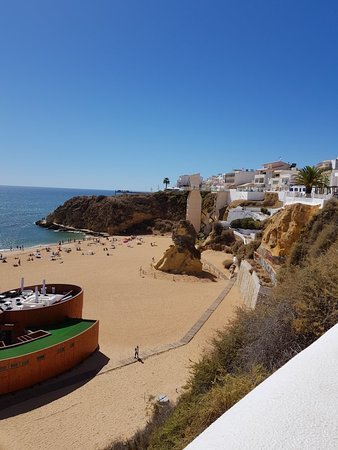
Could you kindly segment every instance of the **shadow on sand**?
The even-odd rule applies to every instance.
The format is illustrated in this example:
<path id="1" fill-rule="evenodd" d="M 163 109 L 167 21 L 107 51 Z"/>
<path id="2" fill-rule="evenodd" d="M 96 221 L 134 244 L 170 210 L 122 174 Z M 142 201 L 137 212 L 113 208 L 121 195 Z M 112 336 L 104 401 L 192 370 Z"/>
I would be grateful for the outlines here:
<path id="1" fill-rule="evenodd" d="M 21 390 L 14 393 L 1 396 L 0 401 L 0 420 L 1 420 L 31 411 L 66 395 L 82 386 L 92 379 L 108 362 L 110 359 L 98 350 L 73 369 L 52 379 L 36 385 L 32 387 Z"/>
<path id="2" fill-rule="evenodd" d="M 207 271 L 203 270 L 201 274 L 197 275 L 198 278 L 204 279 L 208 279 L 214 282 L 218 281 L 218 277 L 211 273 Z"/>

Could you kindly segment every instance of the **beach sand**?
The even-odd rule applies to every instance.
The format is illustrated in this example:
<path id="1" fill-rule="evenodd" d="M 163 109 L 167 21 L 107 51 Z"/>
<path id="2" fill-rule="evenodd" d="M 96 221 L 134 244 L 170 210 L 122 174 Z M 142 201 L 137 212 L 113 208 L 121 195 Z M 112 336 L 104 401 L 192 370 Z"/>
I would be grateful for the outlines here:
<path id="1" fill-rule="evenodd" d="M 84 302 L 83 317 L 100 320 L 100 351 L 72 371 L 41 385 L 6 398 L 6 404 L 0 402 L 1 431 L 0 436 L 0 449 L 101 449 L 117 438 L 128 437 L 146 422 L 150 396 L 165 393 L 174 402 L 188 378 L 191 361 L 197 361 L 216 330 L 223 327 L 232 316 L 236 307 L 242 304 L 236 285 L 232 288 L 226 298 L 187 345 L 144 359 L 144 363 L 138 362 L 116 369 L 121 362 L 133 356 L 134 346 L 139 345 L 141 359 L 144 352 L 151 353 L 163 345 L 176 342 L 182 338 L 227 285 L 228 281 L 221 279 L 198 279 L 194 277 L 164 274 L 151 268 L 153 258 L 156 262 L 171 243 L 171 238 L 164 236 L 146 236 L 128 242 L 122 237 L 117 237 L 114 242 L 101 237 L 100 242 L 89 241 L 80 243 L 81 251 L 76 251 L 77 244 L 63 244 L 62 258 L 51 261 L 51 252 L 47 253 L 41 245 L 41 258 L 27 261 L 29 252 L 35 254 L 35 250 L 7 253 L 7 264 L 0 263 L 0 291 L 20 286 L 20 278 L 24 276 L 26 285 L 35 285 L 45 279 L 48 284 L 61 282 L 81 285 L 84 290 Z M 203 252 L 203 258 L 221 269 L 221 255 L 211 251 Z M 64 248 L 71 248 L 72 252 L 66 253 Z M 56 251 L 58 246 L 52 245 L 51 250 Z M 18 262 L 19 256 L 21 266 L 14 267 Z"/>

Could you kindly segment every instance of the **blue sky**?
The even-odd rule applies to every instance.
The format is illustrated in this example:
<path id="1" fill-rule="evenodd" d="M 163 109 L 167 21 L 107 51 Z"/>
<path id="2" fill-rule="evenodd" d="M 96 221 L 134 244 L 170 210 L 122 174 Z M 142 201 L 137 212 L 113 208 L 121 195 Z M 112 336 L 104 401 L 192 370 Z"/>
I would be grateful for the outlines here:
<path id="1" fill-rule="evenodd" d="M 299 167 L 338 156 L 338 2 L 334 0 L 73 0 L 0 0 L 0 124 L 1 184 L 144 190 L 157 189 L 166 175 L 173 183 L 180 174 L 200 172 L 204 177 L 236 168 L 256 168 L 271 160 L 297 162 Z"/>

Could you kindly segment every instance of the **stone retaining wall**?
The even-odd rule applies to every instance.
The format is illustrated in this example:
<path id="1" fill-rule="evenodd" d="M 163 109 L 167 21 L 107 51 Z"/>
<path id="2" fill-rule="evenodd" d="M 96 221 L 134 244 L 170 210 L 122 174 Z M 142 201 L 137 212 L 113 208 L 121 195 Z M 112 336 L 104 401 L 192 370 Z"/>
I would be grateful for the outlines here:
<path id="1" fill-rule="evenodd" d="M 253 309 L 256 307 L 257 302 L 261 300 L 270 294 L 271 289 L 261 285 L 257 274 L 252 267 L 247 261 L 242 261 L 240 268 L 238 273 L 236 282 L 239 288 L 241 296 L 246 307 Z"/>

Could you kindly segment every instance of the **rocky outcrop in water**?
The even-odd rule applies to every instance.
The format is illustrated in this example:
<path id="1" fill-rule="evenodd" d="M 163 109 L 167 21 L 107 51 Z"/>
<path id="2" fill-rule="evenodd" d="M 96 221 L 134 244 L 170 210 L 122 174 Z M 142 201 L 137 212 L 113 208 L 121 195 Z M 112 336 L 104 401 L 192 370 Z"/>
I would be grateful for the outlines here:
<path id="1" fill-rule="evenodd" d="M 169 248 L 155 266 L 156 269 L 167 272 L 178 274 L 198 274 L 202 273 L 202 268 L 201 255 L 200 251 L 196 249 L 195 244 L 196 236 L 196 232 L 191 223 L 182 219 L 174 229 L 172 237 L 174 244 L 169 247 Z"/>
<path id="2" fill-rule="evenodd" d="M 80 230 L 91 230 L 95 232 L 106 233 L 111 235 L 120 233 L 131 234 L 151 233 L 154 229 L 163 232 L 171 231 L 173 225 L 180 220 L 185 218 L 187 193 L 183 192 L 159 192 L 151 194 L 146 194 L 111 196 L 88 196 L 74 197 L 67 201 L 48 216 L 44 222 L 40 221 L 36 224 L 49 228 L 55 228 L 59 226 L 68 227 Z"/>

